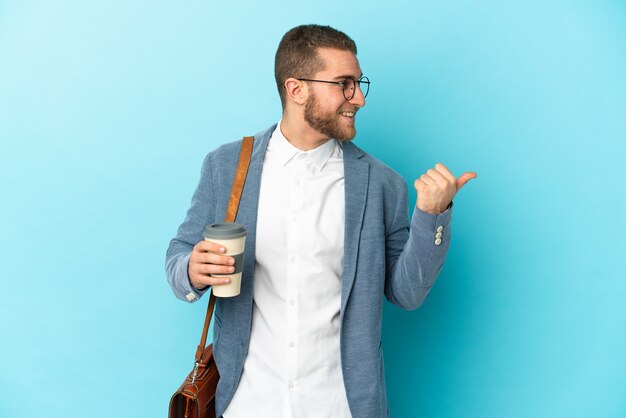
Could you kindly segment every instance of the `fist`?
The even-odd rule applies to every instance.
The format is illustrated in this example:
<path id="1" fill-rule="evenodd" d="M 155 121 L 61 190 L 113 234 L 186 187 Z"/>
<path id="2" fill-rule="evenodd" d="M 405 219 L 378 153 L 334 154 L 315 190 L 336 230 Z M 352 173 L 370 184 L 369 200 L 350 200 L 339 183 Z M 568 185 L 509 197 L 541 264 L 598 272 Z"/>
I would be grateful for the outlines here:
<path id="1" fill-rule="evenodd" d="M 449 206 L 457 192 L 470 180 L 477 177 L 476 172 L 467 172 L 456 178 L 442 163 L 437 163 L 434 168 L 429 170 L 413 183 L 418 195 L 416 206 L 421 210 L 430 214 L 439 214 L 445 211 Z"/>
<path id="2" fill-rule="evenodd" d="M 192 285 L 198 289 L 202 289 L 208 286 L 225 284 L 231 281 L 227 278 L 216 278 L 211 276 L 211 274 L 228 274 L 234 272 L 234 267 L 235 261 L 233 257 L 221 255 L 225 252 L 225 248 L 218 244 L 207 241 L 201 241 L 193 247 L 188 266 L 188 274 Z"/>

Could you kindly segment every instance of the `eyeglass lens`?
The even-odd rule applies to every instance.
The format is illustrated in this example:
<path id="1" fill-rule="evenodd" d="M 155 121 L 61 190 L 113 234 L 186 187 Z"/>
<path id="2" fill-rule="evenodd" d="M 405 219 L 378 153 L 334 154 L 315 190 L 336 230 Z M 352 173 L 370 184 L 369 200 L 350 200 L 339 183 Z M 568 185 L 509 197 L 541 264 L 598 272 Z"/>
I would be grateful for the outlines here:
<path id="1" fill-rule="evenodd" d="M 369 79 L 366 77 L 362 77 L 361 79 L 356 81 L 351 79 L 346 79 L 344 83 L 344 88 L 343 90 L 344 96 L 349 102 L 354 96 L 356 91 L 355 87 L 355 83 L 358 83 L 364 97 L 366 97 L 369 91 Z"/>

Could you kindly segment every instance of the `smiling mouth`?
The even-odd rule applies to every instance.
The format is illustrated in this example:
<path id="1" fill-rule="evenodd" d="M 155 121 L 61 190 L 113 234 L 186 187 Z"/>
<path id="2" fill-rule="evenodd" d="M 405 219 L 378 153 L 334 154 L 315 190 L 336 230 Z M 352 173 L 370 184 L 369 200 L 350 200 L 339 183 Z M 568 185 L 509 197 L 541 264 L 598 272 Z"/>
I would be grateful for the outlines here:
<path id="1" fill-rule="evenodd" d="M 355 117 L 356 113 L 357 112 L 345 111 L 341 111 L 338 113 L 342 116 L 353 119 Z"/>

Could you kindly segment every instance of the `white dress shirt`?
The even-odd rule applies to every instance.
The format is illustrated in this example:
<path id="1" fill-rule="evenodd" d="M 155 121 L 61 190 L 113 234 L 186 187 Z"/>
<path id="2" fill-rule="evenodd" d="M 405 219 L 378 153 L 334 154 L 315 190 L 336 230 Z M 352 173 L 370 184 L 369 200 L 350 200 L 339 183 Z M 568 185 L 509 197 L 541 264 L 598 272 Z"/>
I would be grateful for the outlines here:
<path id="1" fill-rule="evenodd" d="M 343 269 L 345 202 L 344 197 L 344 173 L 342 147 L 336 140 L 330 140 L 315 149 L 304 152 L 291 145 L 281 132 L 279 123 L 269 142 L 262 169 L 256 238 L 256 253 L 253 313 L 250 346 L 239 385 L 231 402 L 224 414 L 224 418 L 297 418 L 320 417 L 351 418 L 343 381 L 340 354 L 340 320 L 341 280 Z"/>

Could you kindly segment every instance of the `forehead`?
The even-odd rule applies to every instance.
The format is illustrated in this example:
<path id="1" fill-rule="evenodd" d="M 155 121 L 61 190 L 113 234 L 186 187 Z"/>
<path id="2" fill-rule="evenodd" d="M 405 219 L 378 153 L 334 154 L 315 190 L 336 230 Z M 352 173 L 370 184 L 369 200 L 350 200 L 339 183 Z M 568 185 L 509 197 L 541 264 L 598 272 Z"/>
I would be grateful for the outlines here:
<path id="1" fill-rule="evenodd" d="M 327 48 L 319 48 L 317 51 L 318 56 L 324 63 L 324 69 L 316 73 L 315 77 L 322 77 L 339 78 L 352 77 L 356 79 L 360 78 L 362 72 L 357 58 L 353 53 L 349 51 Z"/>

